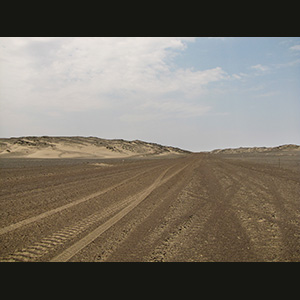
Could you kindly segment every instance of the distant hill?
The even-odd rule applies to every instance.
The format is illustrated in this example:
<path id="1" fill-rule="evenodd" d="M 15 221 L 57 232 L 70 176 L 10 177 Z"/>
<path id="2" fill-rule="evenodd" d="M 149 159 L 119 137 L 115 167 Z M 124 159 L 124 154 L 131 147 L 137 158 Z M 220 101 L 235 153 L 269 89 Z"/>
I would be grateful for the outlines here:
<path id="1" fill-rule="evenodd" d="M 44 136 L 40 137 L 30 136 L 25 137 L 0 138 L 0 157 L 17 157 L 40 158 L 115 158 L 139 156 L 154 156 L 186 154 L 191 152 L 174 147 L 168 146 L 163 146 L 158 144 L 145 142 L 140 140 L 128 141 L 120 139 L 112 139 L 112 140 L 93 137 L 58 137 Z"/>
<path id="2" fill-rule="evenodd" d="M 288 151 L 300 151 L 300 147 L 299 145 L 291 144 L 286 144 L 288 145 L 283 145 L 275 147 L 247 147 L 233 148 L 221 149 L 217 149 L 210 152 L 213 154 L 231 154 L 250 153 L 259 153 L 263 152 L 268 153 L 276 153 Z"/>

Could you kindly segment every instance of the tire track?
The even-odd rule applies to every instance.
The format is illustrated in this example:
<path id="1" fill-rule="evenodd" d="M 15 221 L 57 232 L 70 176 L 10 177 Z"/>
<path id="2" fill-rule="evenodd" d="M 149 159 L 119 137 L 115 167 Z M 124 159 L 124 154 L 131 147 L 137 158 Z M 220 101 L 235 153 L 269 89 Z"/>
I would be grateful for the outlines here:
<path id="1" fill-rule="evenodd" d="M 24 192 L 19 192 L 22 190 L 17 179 L 13 185 L 5 185 L 5 176 L 0 178 L 0 193 L 4 190 L 10 190 L 10 195 L 0 196 L 0 229 L 21 221 L 55 208 L 69 203 L 74 200 L 81 198 L 104 189 L 114 184 L 116 184 L 142 171 L 157 165 L 155 161 L 154 165 L 146 164 L 138 165 L 134 163 L 134 168 L 129 164 L 125 164 L 121 163 L 118 170 L 117 165 L 112 174 L 108 168 L 95 172 L 99 167 L 84 169 L 79 175 L 77 171 L 75 175 L 66 168 L 66 173 L 65 177 L 60 176 L 50 182 L 42 176 L 39 177 L 39 181 L 32 182 L 30 177 L 27 180 L 27 184 L 30 188 L 33 185 L 38 188 L 29 191 L 24 187 Z M 36 172 L 43 173 L 37 167 Z M 17 175 L 17 171 L 16 173 L 9 176 Z"/>
<path id="2" fill-rule="evenodd" d="M 76 254 L 100 236 L 104 232 L 115 224 L 130 212 L 140 203 L 152 193 L 152 191 L 169 180 L 188 166 L 183 167 L 167 177 L 167 178 L 163 179 L 166 174 L 173 166 L 169 166 L 165 171 L 163 171 L 160 175 L 155 181 L 152 185 L 140 192 L 134 195 L 127 198 L 126 200 L 129 204 L 124 208 L 104 223 L 88 234 L 83 238 L 75 243 L 60 254 L 56 256 L 49 261 L 54 262 L 64 262 L 69 260 Z"/>
<path id="3" fill-rule="evenodd" d="M 4 257 L 0 258 L 0 261 L 5 262 L 27 262 L 38 261 L 44 256 L 56 250 L 61 246 L 75 238 L 86 230 L 90 227 L 98 223 L 103 221 L 110 216 L 117 213 L 125 207 L 129 205 L 135 198 L 135 196 L 131 197 L 128 197 L 121 202 L 113 204 L 106 208 L 87 217 L 73 225 L 67 226 L 60 230 L 27 247 L 16 251 L 12 254 L 7 255 Z M 128 179 L 118 184 L 121 185 L 126 184 L 129 180 L 133 180 L 137 177 L 154 170 L 160 166 L 157 166 Z M 166 170 L 166 172 L 170 169 L 174 167 L 173 165 Z M 116 187 L 110 187 L 110 189 L 114 189 Z M 66 207 L 64 206 L 59 208 L 62 209 Z M 73 205 L 79 204 L 78 202 Z"/>
<path id="4" fill-rule="evenodd" d="M 40 214 L 39 215 L 28 218 L 21 221 L 2 228 L 0 228 L 0 235 L 2 235 L 12 231 L 29 224 L 35 222 L 52 215 L 60 212 L 64 210 L 72 207 L 97 197 L 113 190 L 129 182 L 130 181 L 135 179 L 143 174 L 148 172 L 157 168 L 160 166 L 156 166 L 156 167 L 149 169 L 151 170 L 144 171 L 132 177 L 126 179 L 121 182 L 110 187 L 77 200 L 59 207 L 50 210 Z"/>
<path id="5" fill-rule="evenodd" d="M 146 258 L 146 261 L 215 261 L 237 261 L 241 256 L 250 258 L 251 254 L 249 253 L 247 236 L 236 217 L 231 201 L 238 191 L 240 187 L 238 180 L 226 172 L 218 162 L 210 161 L 208 165 L 206 160 L 200 167 L 196 169 L 190 182 L 180 193 L 174 203 L 173 209 L 169 211 L 169 215 L 166 219 L 165 226 L 159 230 L 161 237 L 165 231 L 163 239 Z"/>
<path id="6" fill-rule="evenodd" d="M 117 203 L 111 206 L 91 215 L 77 223 L 66 227 L 42 239 L 42 240 L 22 249 L 15 252 L 5 257 L 0 259 L 0 262 L 25 262 L 36 261 L 49 253 L 54 251 L 60 246 L 73 239 L 89 228 L 91 226 L 110 216 L 110 215 L 119 211 L 131 202 L 131 199 L 126 199 L 121 203 Z"/>
<path id="7" fill-rule="evenodd" d="M 230 172 L 239 178 L 241 188 L 234 197 L 233 202 L 237 216 L 249 239 L 249 246 L 255 255 L 257 261 L 297 261 L 299 258 L 300 233 L 299 218 L 299 206 L 297 203 L 299 187 L 295 182 L 277 174 L 261 171 L 264 166 L 250 165 L 245 168 L 237 164 L 232 164 L 227 162 L 226 167 Z"/>
<path id="8" fill-rule="evenodd" d="M 28 187 L 28 184 L 18 182 L 18 185 L 15 183 L 11 186 L 3 184 L 1 191 L 0 197 L 3 198 L 8 197 L 12 195 L 16 198 L 16 197 L 33 196 L 31 195 L 41 191 L 43 192 L 52 191 L 54 188 L 57 189 L 61 187 L 64 189 L 72 188 L 76 183 L 76 185 L 80 184 L 84 186 L 85 182 L 91 183 L 91 182 L 100 180 L 101 181 L 106 179 L 115 177 L 117 175 L 124 175 L 133 171 L 140 169 L 140 166 L 136 167 L 137 166 L 124 170 L 109 170 L 110 174 L 103 174 L 99 172 L 90 174 L 88 173 L 86 174 L 72 174 L 69 179 L 67 175 L 58 182 L 57 181 L 59 178 L 55 178 L 51 180 L 43 180 L 43 184 L 46 184 L 46 186 L 41 187 L 39 181 L 39 187 Z M 17 188 L 19 189 L 16 191 L 12 191 L 12 186 L 15 190 Z M 60 177 L 62 174 L 56 174 Z M 78 175 L 78 177 L 74 176 Z M 6 190 L 5 192 L 4 187 Z M 75 179 L 72 178 L 75 177 Z"/>
<path id="9" fill-rule="evenodd" d="M 171 169 L 166 173 L 165 178 L 173 172 L 177 173 L 164 184 L 160 185 L 127 216 L 114 225 L 114 229 L 104 233 L 93 243 L 89 245 L 79 253 L 73 257 L 70 261 L 86 261 L 88 260 L 100 262 L 110 261 L 115 262 L 125 261 L 134 262 L 145 261 L 145 258 L 153 246 L 156 242 L 156 234 L 152 232 L 155 227 L 163 227 L 167 224 L 172 226 L 174 222 L 169 223 L 170 219 L 165 221 L 166 212 L 173 206 L 175 197 L 190 180 L 191 170 L 194 166 L 195 162 L 188 167 L 180 172 L 176 172 L 180 167 L 178 165 Z"/>

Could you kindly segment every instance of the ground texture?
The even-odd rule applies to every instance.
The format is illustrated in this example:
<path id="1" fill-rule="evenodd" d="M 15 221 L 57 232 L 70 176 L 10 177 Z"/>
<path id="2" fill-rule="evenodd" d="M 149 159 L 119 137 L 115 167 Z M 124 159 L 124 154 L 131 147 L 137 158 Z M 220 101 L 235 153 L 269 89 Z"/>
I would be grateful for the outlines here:
<path id="1" fill-rule="evenodd" d="M 223 261 L 300 261 L 300 189 L 299 170 L 295 164 L 285 165 L 282 157 L 279 166 L 277 158 L 270 163 L 262 159 L 246 160 L 210 154 L 190 154 L 171 158 L 149 159 L 89 160 L 79 159 L 69 160 L 5 159 L 1 160 L 0 193 L 0 261 L 57 261 L 90 261 L 94 262 L 113 261 L 171 262 L 178 261 L 196 261 L 200 262 Z"/>

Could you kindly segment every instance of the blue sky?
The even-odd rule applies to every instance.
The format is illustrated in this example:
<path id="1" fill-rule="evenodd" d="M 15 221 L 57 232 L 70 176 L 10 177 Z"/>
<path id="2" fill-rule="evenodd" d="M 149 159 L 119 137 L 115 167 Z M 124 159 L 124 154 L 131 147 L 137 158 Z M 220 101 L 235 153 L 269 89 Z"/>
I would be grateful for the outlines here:
<path id="1" fill-rule="evenodd" d="M 96 136 L 104 138 L 121 138 L 131 140 L 136 139 L 184 148 L 193 151 L 204 151 L 220 148 L 248 146 L 274 146 L 290 143 L 300 144 L 300 38 L 292 37 L 231 37 L 211 38 L 203 37 L 195 38 L 167 37 L 98 38 L 26 37 L 1 38 L 0 39 L 0 137 L 34 135 Z"/>

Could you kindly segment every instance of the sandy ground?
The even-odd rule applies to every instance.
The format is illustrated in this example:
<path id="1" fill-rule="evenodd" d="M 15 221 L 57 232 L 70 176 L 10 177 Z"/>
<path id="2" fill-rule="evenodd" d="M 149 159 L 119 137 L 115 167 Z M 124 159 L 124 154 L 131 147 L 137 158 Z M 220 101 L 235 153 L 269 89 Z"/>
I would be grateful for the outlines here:
<path id="1" fill-rule="evenodd" d="M 176 261 L 300 261 L 300 208 L 299 197 L 300 187 L 298 158 L 294 158 L 294 163 L 282 156 L 279 167 L 277 158 L 266 160 L 241 157 L 233 157 L 205 154 L 180 155 L 176 158 L 100 160 L 75 159 L 71 160 L 57 159 L 1 159 L 0 196 L 0 261 L 90 261 L 94 262 L 117 261 L 171 262 Z"/>

